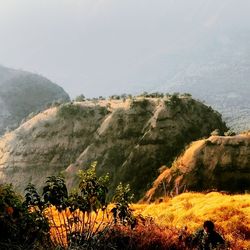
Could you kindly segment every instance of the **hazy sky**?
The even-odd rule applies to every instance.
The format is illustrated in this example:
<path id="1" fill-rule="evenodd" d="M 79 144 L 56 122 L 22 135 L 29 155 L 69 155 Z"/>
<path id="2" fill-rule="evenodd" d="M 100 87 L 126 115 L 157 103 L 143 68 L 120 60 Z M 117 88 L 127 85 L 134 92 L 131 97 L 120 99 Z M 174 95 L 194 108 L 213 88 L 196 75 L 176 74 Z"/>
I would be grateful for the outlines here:
<path id="1" fill-rule="evenodd" d="M 248 29 L 249 23 L 250 0 L 244 0 L 0 0 L 0 64 L 7 66 L 34 72 L 42 74 L 63 87 L 73 97 L 81 93 L 89 96 L 110 95 L 115 93 L 132 92 L 135 88 L 140 90 L 149 84 L 162 80 L 164 68 L 164 58 L 173 53 L 177 53 L 196 45 L 204 35 L 225 30 Z"/>

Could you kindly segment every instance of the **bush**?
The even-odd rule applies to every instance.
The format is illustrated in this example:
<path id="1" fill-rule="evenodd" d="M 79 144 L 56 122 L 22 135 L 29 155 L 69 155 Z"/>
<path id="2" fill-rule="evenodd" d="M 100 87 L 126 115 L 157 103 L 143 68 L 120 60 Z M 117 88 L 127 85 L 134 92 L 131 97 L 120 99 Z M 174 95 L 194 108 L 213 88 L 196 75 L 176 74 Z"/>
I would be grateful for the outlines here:
<path id="1" fill-rule="evenodd" d="M 226 136 L 235 136 L 236 134 L 234 131 L 230 130 L 227 131 L 223 134 Z"/>
<path id="2" fill-rule="evenodd" d="M 9 242 L 15 242 L 19 245 L 26 241 L 29 246 L 35 242 L 40 242 L 46 236 L 48 237 L 50 231 L 51 240 L 46 241 L 54 244 L 55 247 L 75 249 L 79 247 L 85 249 L 98 249 L 101 245 L 108 232 L 110 231 L 114 224 L 131 224 L 132 220 L 132 213 L 129 207 L 132 197 L 129 186 L 123 186 L 120 184 L 117 189 L 116 195 L 113 200 L 116 202 L 114 208 L 119 219 L 112 217 L 108 206 L 110 202 L 107 197 L 108 192 L 109 176 L 108 174 L 98 177 L 95 170 L 97 162 L 94 162 L 88 170 L 84 171 L 79 171 L 79 186 L 69 194 L 63 176 L 48 176 L 43 189 L 41 197 L 33 184 L 29 184 L 25 190 L 25 201 L 22 202 L 21 197 L 16 195 L 12 189 L 12 186 L 6 186 L 1 193 L 1 209 L 8 215 L 18 211 L 18 223 L 21 227 L 13 229 L 13 220 L 6 216 L 6 223 L 0 228 L 11 236 L 6 240 Z M 2 242 L 7 236 L 3 234 Z"/>
<path id="3" fill-rule="evenodd" d="M 160 227 L 155 224 L 152 219 L 148 218 L 144 219 L 133 229 L 126 227 L 122 225 L 116 226 L 112 228 L 105 239 L 110 245 L 112 242 L 113 249 L 136 250 L 152 250 L 156 249 L 163 250 L 167 249 L 178 250 L 185 249 L 178 241 L 179 232 L 175 229 L 172 229 L 164 227 Z"/>
<path id="4" fill-rule="evenodd" d="M 49 227 L 47 219 L 39 212 L 41 211 L 35 209 L 31 211 L 29 205 L 32 201 L 31 199 L 30 202 L 23 202 L 21 197 L 14 191 L 12 185 L 0 185 L 0 214 L 1 218 L 0 223 L 0 249 L 31 249 L 35 248 L 39 246 L 41 250 L 42 249 L 48 249 L 52 246 L 49 235 Z"/>
<path id="5" fill-rule="evenodd" d="M 115 224 L 117 224 L 117 222 L 119 222 L 123 225 L 131 225 L 131 228 L 134 228 L 136 224 L 136 220 L 132 213 L 132 211 L 129 207 L 133 200 L 134 196 L 131 192 L 129 184 L 123 186 L 121 182 L 117 187 L 115 191 L 115 193 L 113 199 L 115 206 L 111 211 L 113 214 Z"/>
<path id="6" fill-rule="evenodd" d="M 215 130 L 211 132 L 211 136 L 220 136 L 221 133 L 219 129 L 215 129 Z"/>
<path id="7" fill-rule="evenodd" d="M 85 101 L 85 97 L 82 93 L 81 95 L 77 96 L 75 99 L 76 102 L 81 102 Z"/>
<path id="8" fill-rule="evenodd" d="M 79 105 L 76 105 L 71 103 L 67 103 L 60 106 L 58 111 L 57 115 L 62 118 L 73 118 L 71 117 L 78 118 L 85 117 L 87 113 L 86 114 L 86 110 Z"/>

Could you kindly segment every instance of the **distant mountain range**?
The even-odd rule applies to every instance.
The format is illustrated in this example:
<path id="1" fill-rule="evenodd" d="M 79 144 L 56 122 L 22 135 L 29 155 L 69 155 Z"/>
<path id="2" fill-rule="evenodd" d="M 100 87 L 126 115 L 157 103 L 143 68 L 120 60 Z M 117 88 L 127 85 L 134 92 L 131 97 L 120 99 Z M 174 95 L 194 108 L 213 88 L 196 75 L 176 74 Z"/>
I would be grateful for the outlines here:
<path id="1" fill-rule="evenodd" d="M 249 43 L 250 35 L 243 33 L 236 34 L 231 37 L 224 33 L 211 37 L 205 37 L 192 49 L 174 53 L 170 56 L 166 56 L 165 60 L 163 64 L 165 68 L 165 75 L 161 76 L 160 84 L 152 84 L 152 90 L 156 91 L 173 92 L 187 92 L 192 94 L 194 98 L 200 99 L 220 112 L 229 126 L 236 131 L 250 130 L 250 47 Z"/>
<path id="2" fill-rule="evenodd" d="M 10 130 L 17 127 L 24 118 L 33 112 L 37 112 L 43 109 L 50 103 L 57 101 L 69 101 L 70 99 L 67 93 L 60 87 L 49 80 L 39 75 L 19 70 L 16 70 L 0 66 L 0 135 L 4 133 L 6 130 Z"/>

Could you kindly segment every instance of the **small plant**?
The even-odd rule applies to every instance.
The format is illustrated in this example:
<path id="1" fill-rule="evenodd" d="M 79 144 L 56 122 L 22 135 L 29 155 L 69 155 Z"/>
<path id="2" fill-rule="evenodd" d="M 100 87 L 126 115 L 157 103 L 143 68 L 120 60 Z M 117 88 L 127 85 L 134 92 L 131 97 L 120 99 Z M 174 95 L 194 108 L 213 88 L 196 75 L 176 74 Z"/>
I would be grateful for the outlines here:
<path id="1" fill-rule="evenodd" d="M 77 96 L 75 99 L 76 102 L 81 102 L 85 101 L 85 97 L 82 93 L 81 95 Z"/>
<path id="2" fill-rule="evenodd" d="M 227 131 L 223 134 L 226 136 L 235 136 L 236 134 L 234 131 L 230 130 Z"/>
<path id="3" fill-rule="evenodd" d="M 125 186 L 121 183 L 117 186 L 113 199 L 114 204 L 115 202 L 115 206 L 112 210 L 113 215 L 115 224 L 119 222 L 123 225 L 129 224 L 132 227 L 134 227 L 136 223 L 136 220 L 131 211 L 130 206 L 134 197 L 134 196 L 131 192 L 129 184 L 125 185 Z"/>
<path id="4" fill-rule="evenodd" d="M 181 105 L 181 99 L 179 97 L 179 93 L 175 93 L 170 97 L 169 102 L 170 100 L 169 105 L 172 107 L 177 107 L 180 103 Z"/>
<path id="5" fill-rule="evenodd" d="M 107 206 L 107 198 L 108 188 L 107 188 L 109 181 L 109 176 L 107 173 L 105 176 L 97 177 L 95 167 L 96 169 L 97 162 L 93 162 L 88 170 L 79 172 L 80 181 L 79 185 L 79 189 L 84 200 L 85 200 L 86 204 L 87 211 L 96 211 L 101 208 L 101 209 L 105 209 Z"/>
<path id="6" fill-rule="evenodd" d="M 219 129 L 215 129 L 215 130 L 211 132 L 211 136 L 219 136 L 220 134 L 220 130 Z"/>
<path id="7" fill-rule="evenodd" d="M 65 103 L 67 104 L 63 104 L 59 107 L 57 115 L 61 118 L 71 118 L 73 117 L 78 118 L 85 117 L 86 115 L 86 110 L 82 107 L 79 105 L 71 103 Z"/>
<path id="8" fill-rule="evenodd" d="M 43 191 L 44 202 L 47 206 L 52 205 L 53 205 L 60 211 L 66 208 L 67 204 L 68 193 L 64 178 L 63 177 L 51 176 L 52 177 L 47 177 L 46 185 L 44 186 Z"/>
<path id="9" fill-rule="evenodd" d="M 104 236 L 111 224 L 111 222 L 108 218 L 107 205 L 107 198 L 109 178 L 108 174 L 100 177 L 97 177 L 95 168 L 98 162 L 94 162 L 88 170 L 79 172 L 80 184 L 79 182 L 78 190 L 75 190 L 69 197 L 68 202 L 68 206 L 72 214 L 73 227 L 68 232 L 68 239 L 71 246 L 76 245 L 86 246 L 93 245 L 94 241 Z M 78 230 L 74 230 L 75 227 Z"/>
<path id="10" fill-rule="evenodd" d="M 29 183 L 26 188 L 25 191 L 25 199 L 24 204 L 28 207 L 39 207 L 37 208 L 42 209 L 43 203 L 41 200 L 41 198 L 36 189 L 34 185 L 30 183 Z"/>

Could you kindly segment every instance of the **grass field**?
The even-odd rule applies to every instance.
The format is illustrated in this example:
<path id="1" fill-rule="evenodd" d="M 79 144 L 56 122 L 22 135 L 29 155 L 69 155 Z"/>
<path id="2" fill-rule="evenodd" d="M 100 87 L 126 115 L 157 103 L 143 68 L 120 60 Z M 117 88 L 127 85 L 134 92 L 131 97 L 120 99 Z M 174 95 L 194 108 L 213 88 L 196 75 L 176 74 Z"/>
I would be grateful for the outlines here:
<path id="1" fill-rule="evenodd" d="M 178 234 L 182 231 L 184 227 L 187 227 L 186 234 L 190 235 L 200 228 L 205 220 L 211 220 L 215 223 L 216 229 L 225 239 L 229 243 L 230 249 L 241 250 L 250 249 L 250 194 L 240 195 L 231 195 L 214 192 L 205 194 L 201 193 L 185 193 L 175 197 L 162 199 L 161 201 L 149 204 L 133 204 L 131 207 L 135 216 L 139 216 L 147 220 L 146 224 L 142 225 L 142 223 L 138 224 L 136 228 L 132 230 L 127 227 L 120 226 L 118 230 L 119 237 L 129 237 L 131 242 L 136 242 L 141 246 L 137 249 L 151 249 L 146 247 L 156 244 L 167 247 L 174 244 L 178 244 Z M 66 241 L 66 227 L 63 231 L 65 221 L 65 217 L 72 217 L 72 214 L 68 211 L 59 212 L 53 209 L 52 216 L 57 226 L 61 228 L 59 233 L 62 237 L 63 245 L 67 245 Z M 102 220 L 103 216 L 100 214 L 94 219 L 96 224 L 107 223 L 112 218 Z M 52 226 L 51 230 L 52 238 L 57 239 L 58 233 Z M 79 230 L 79 225 L 75 224 L 72 230 L 83 231 L 82 229 Z M 93 218 L 97 215 L 92 214 Z M 110 211 L 110 206 L 108 210 Z"/>
<path id="2" fill-rule="evenodd" d="M 157 225 L 171 227 L 181 229 L 186 226 L 189 233 L 193 233 L 197 228 L 201 227 L 205 220 L 213 220 L 218 231 L 223 234 L 224 238 L 231 243 L 234 249 L 250 249 L 250 194 L 242 195 L 228 195 L 215 192 L 212 192 L 207 194 L 197 193 L 185 193 L 173 198 L 167 198 L 161 202 L 148 204 L 134 204 L 132 207 L 135 214 L 140 214 L 145 217 L 149 216 L 153 218 Z"/>

